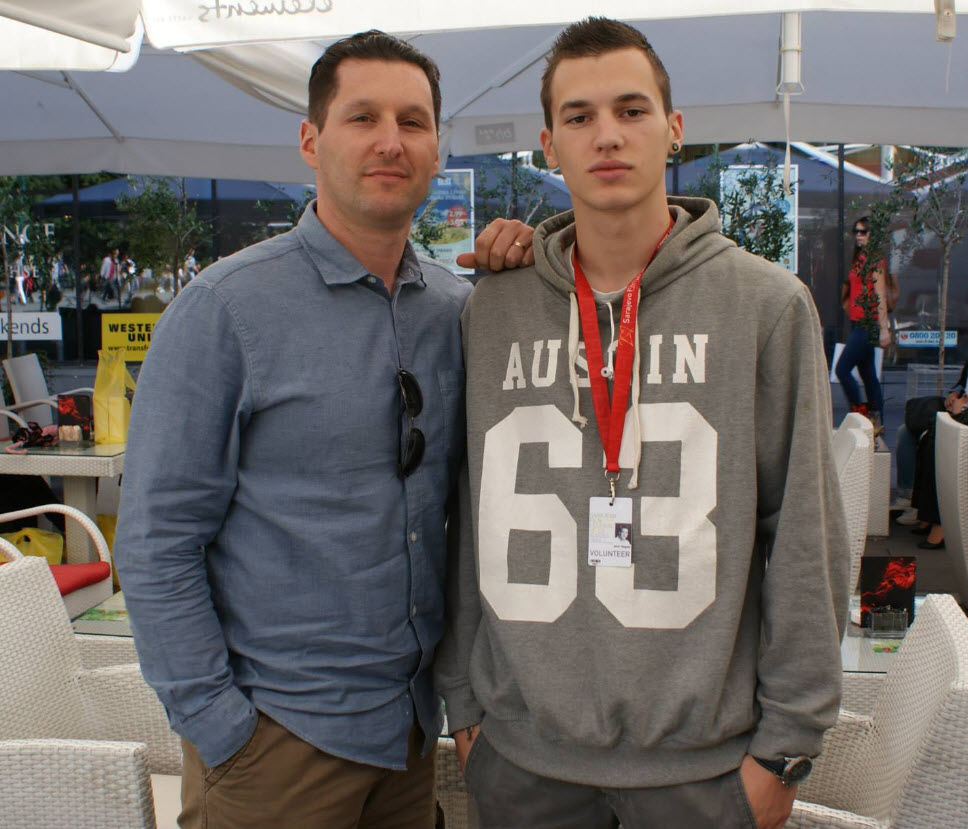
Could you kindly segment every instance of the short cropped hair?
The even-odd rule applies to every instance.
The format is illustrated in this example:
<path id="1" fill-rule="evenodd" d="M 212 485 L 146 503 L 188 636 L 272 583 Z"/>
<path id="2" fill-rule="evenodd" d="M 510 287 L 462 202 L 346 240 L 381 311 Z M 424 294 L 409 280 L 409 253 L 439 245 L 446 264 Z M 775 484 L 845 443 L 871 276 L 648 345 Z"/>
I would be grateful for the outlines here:
<path id="1" fill-rule="evenodd" d="M 347 37 L 332 44 L 315 63 L 310 73 L 308 119 L 319 128 L 323 126 L 329 105 L 337 91 L 338 85 L 336 73 L 340 62 L 349 59 L 380 61 L 398 61 L 411 64 L 421 69 L 427 77 L 433 101 L 435 124 L 439 131 L 441 107 L 440 76 L 439 70 L 434 61 L 405 41 L 374 29 Z"/>
<path id="2" fill-rule="evenodd" d="M 549 54 L 542 77 L 540 97 L 546 127 L 550 130 L 552 126 L 551 95 L 551 86 L 554 74 L 560 62 L 565 59 L 599 56 L 614 51 L 631 48 L 641 50 L 650 62 L 660 89 L 664 110 L 667 115 L 672 113 L 671 85 L 668 73 L 657 54 L 644 35 L 632 26 L 605 17 L 590 17 L 570 25 L 560 33 Z"/>

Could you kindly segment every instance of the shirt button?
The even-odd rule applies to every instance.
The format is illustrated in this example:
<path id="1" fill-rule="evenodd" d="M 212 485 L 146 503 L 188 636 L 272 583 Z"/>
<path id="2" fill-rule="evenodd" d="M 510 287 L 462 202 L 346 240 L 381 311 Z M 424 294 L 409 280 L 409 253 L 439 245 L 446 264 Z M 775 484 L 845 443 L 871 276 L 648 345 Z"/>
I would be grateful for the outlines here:
<path id="1" fill-rule="evenodd" d="M 413 604 L 411 610 L 411 618 L 415 618 L 417 615 L 418 610 L 416 604 Z"/>
<path id="2" fill-rule="evenodd" d="M 372 284 L 376 283 L 377 279 L 373 276 L 371 275 L 367 277 L 367 282 L 371 283 Z"/>
<path id="3" fill-rule="evenodd" d="M 410 537 L 410 541 L 412 542 L 416 542 L 417 540 L 417 536 L 416 532 L 411 532 Z"/>

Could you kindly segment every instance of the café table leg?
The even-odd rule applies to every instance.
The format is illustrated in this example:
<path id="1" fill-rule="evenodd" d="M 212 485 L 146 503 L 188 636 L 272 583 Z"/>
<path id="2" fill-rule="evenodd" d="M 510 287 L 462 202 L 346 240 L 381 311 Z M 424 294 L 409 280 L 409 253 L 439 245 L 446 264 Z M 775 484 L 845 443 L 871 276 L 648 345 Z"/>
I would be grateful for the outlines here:
<path id="1" fill-rule="evenodd" d="M 64 503 L 81 511 L 92 519 L 96 518 L 96 477 L 63 476 L 63 485 Z M 68 563 L 84 563 L 98 560 L 97 552 L 87 532 L 75 521 L 67 520 L 65 530 L 65 539 Z"/>

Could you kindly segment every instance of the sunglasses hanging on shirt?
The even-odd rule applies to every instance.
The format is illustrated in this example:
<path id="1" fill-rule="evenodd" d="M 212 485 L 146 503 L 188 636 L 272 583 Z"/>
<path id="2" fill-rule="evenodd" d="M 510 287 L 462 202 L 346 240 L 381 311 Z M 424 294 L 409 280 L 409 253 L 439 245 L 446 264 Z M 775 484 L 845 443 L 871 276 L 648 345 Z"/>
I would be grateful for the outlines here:
<path id="1" fill-rule="evenodd" d="M 404 369 L 399 369 L 397 375 L 398 382 L 408 422 L 406 442 L 398 462 L 397 473 L 402 478 L 409 476 L 421 463 L 425 449 L 425 439 L 421 430 L 414 425 L 414 419 L 420 415 L 423 405 L 422 393 L 419 384 L 414 376 Z"/>

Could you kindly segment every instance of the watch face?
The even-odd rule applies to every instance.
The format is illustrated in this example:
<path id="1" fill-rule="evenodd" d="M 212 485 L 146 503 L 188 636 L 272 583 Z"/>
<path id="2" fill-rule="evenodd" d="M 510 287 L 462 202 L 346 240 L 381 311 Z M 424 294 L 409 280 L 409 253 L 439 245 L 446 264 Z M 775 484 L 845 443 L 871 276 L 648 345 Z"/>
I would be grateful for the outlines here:
<path id="1" fill-rule="evenodd" d="M 787 765 L 782 776 L 783 782 L 789 785 L 794 785 L 805 779 L 810 773 L 812 769 L 812 761 L 807 757 L 798 757 L 790 760 Z"/>

